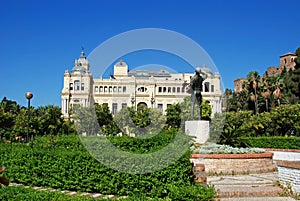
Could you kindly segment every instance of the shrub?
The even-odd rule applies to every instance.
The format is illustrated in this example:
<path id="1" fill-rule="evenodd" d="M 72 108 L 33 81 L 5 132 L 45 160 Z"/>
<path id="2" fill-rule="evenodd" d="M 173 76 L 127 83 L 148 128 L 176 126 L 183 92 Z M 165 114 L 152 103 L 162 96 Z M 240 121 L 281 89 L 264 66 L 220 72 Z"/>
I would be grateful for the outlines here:
<path id="1" fill-rule="evenodd" d="M 298 137 L 286 137 L 278 136 L 276 137 L 243 137 L 243 138 L 251 147 L 270 148 L 289 149 L 299 149 L 300 151 L 300 138 Z"/>
<path id="2" fill-rule="evenodd" d="M 133 196 L 138 195 L 143 195 L 149 197 L 156 197 L 163 198 L 168 196 L 170 191 L 167 185 L 177 186 L 177 187 L 193 185 L 193 178 L 191 170 L 191 165 L 189 160 L 190 152 L 187 152 L 171 165 L 159 171 L 143 174 L 133 174 L 118 172 L 107 167 L 92 157 L 84 148 L 80 143 L 80 139 L 74 135 L 66 136 L 54 136 L 51 138 L 47 136 L 39 138 L 28 146 L 28 144 L 1 144 L 0 149 L 1 158 L 0 165 L 7 167 L 5 173 L 11 182 L 15 182 L 30 185 L 60 189 L 87 192 L 99 192 L 104 194 L 125 195 Z M 148 139 L 138 139 L 126 137 L 113 137 L 109 138 L 115 145 L 121 149 L 134 153 L 149 153 L 167 145 L 178 134 L 172 133 L 161 133 L 153 137 L 152 141 Z M 112 162 L 121 163 L 120 158 Z M 189 138 L 186 138 L 186 142 L 189 143 Z M 174 153 L 169 153 L 170 157 Z M 100 148 L 97 144 L 96 149 Z"/>

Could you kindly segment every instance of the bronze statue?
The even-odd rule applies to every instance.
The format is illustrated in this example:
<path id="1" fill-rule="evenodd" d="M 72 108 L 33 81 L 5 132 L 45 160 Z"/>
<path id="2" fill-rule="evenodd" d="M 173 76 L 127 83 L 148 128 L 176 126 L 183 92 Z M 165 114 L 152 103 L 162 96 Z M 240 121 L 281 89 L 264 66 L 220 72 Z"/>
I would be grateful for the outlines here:
<path id="1" fill-rule="evenodd" d="M 192 120 L 194 117 L 194 107 L 195 101 L 197 101 L 198 107 L 198 119 L 201 120 L 202 110 L 202 94 L 201 94 L 203 86 L 202 88 L 203 81 L 207 78 L 207 75 L 205 73 L 201 72 L 201 70 L 199 67 L 195 69 L 195 74 L 191 79 L 190 83 L 191 97 L 191 106 L 190 111 Z"/>

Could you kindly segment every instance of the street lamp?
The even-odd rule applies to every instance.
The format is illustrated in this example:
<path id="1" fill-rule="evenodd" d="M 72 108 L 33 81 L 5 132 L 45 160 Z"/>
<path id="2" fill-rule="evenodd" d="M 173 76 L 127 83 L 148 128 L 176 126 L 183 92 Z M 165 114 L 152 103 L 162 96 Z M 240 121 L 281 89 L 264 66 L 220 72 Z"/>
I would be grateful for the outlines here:
<path id="1" fill-rule="evenodd" d="M 33 96 L 34 95 L 30 92 L 26 92 L 25 96 L 28 100 L 28 111 L 27 126 L 27 133 L 26 142 L 29 142 L 29 131 L 30 117 L 30 100 Z"/>
<path id="2" fill-rule="evenodd" d="M 153 110 L 153 106 L 155 102 L 155 97 L 154 99 L 153 92 L 150 100 L 152 108 Z"/>

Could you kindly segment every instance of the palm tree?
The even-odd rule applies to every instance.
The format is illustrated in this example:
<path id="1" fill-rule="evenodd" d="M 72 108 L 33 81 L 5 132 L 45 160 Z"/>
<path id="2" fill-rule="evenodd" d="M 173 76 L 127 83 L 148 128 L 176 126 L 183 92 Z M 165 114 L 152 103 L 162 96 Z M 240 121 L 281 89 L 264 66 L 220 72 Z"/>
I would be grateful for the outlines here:
<path id="1" fill-rule="evenodd" d="M 268 104 L 268 99 L 270 98 L 270 94 L 269 85 L 267 81 L 265 80 L 264 79 L 262 88 L 263 92 L 261 92 L 261 95 L 265 100 L 266 111 L 268 112 L 269 111 Z"/>
<path id="2" fill-rule="evenodd" d="M 280 106 L 280 100 L 282 96 L 282 93 L 280 87 L 280 82 L 276 82 L 276 88 L 274 92 L 273 93 L 274 98 L 277 100 L 278 106 Z"/>
<path id="3" fill-rule="evenodd" d="M 256 115 L 258 112 L 258 90 L 260 87 L 260 77 L 258 73 L 259 72 L 253 71 L 249 73 L 247 77 L 249 82 L 249 86 L 248 84 L 250 95 L 249 93 L 250 100 L 254 102 L 254 111 Z"/>

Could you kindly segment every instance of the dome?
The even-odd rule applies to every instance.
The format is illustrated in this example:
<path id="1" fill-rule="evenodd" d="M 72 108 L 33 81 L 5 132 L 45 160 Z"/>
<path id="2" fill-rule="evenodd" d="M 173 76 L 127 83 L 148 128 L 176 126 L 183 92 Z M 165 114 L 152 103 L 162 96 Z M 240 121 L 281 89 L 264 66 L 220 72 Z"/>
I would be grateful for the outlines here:
<path id="1" fill-rule="evenodd" d="M 127 66 L 126 62 L 125 62 L 122 60 L 121 60 L 114 65 L 117 67 L 122 67 Z"/>
<path id="2" fill-rule="evenodd" d="M 206 65 L 202 65 L 204 66 L 200 67 L 201 71 L 207 74 L 211 74 L 212 75 L 213 74 L 210 68 L 209 69 Z"/>
<path id="3" fill-rule="evenodd" d="M 80 73 L 84 74 L 82 73 L 86 73 L 86 68 L 85 68 L 82 66 L 75 66 L 74 68 L 73 66 L 72 73 L 76 73 L 76 72 Z"/>

